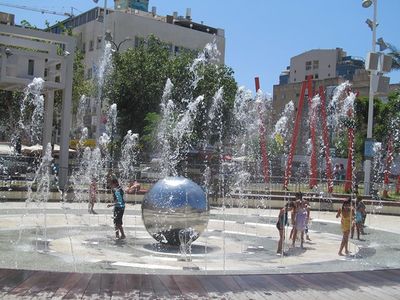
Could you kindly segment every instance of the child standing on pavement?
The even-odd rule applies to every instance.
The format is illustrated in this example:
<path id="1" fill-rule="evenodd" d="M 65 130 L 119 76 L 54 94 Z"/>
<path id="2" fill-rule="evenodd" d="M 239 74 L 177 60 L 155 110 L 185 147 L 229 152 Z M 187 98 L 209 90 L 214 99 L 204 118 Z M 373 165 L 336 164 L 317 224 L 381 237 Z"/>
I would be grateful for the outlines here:
<path id="1" fill-rule="evenodd" d="M 122 228 L 123 222 L 123 220 L 122 222 L 125 207 L 124 194 L 123 190 L 119 184 L 118 180 L 116 178 L 112 178 L 111 181 L 111 186 L 114 200 L 114 204 L 110 204 L 106 207 L 110 207 L 114 206 L 114 221 L 116 238 L 119 239 L 124 239 L 126 238 L 123 227 Z"/>
<path id="2" fill-rule="evenodd" d="M 278 216 L 278 220 L 276 226 L 279 231 L 280 238 L 279 239 L 277 253 L 279 255 L 283 254 L 283 242 L 285 238 L 285 228 L 288 224 L 288 212 L 292 210 L 294 207 L 294 202 L 290 202 L 286 203 L 285 207 L 282 208 Z"/>
<path id="3" fill-rule="evenodd" d="M 96 214 L 96 213 L 93 208 L 94 208 L 94 205 L 97 199 L 97 182 L 95 178 L 92 178 L 89 189 L 89 199 L 88 210 L 90 214 Z"/>
<path id="4" fill-rule="evenodd" d="M 342 240 L 341 243 L 338 254 L 341 256 L 345 255 L 342 252 L 344 248 L 345 250 L 345 254 L 349 254 L 348 245 L 349 236 L 351 227 L 352 219 L 351 197 L 350 197 L 342 204 L 342 208 L 338 210 L 336 217 L 337 218 L 341 217 L 341 226 L 343 234 Z"/>
<path id="5" fill-rule="evenodd" d="M 362 200 L 360 196 L 357 196 L 355 210 L 355 222 L 351 230 L 351 238 L 353 238 L 354 234 L 354 229 L 356 229 L 357 233 L 357 239 L 360 240 L 360 233 L 364 234 L 363 229 L 363 216 L 365 213 L 365 204 L 364 206 L 361 200 Z"/>
<path id="6" fill-rule="evenodd" d="M 293 249 L 295 247 L 295 243 L 297 236 L 298 233 L 300 233 L 301 245 L 300 243 L 301 248 L 303 248 L 304 238 L 304 233 L 306 226 L 308 222 L 308 214 L 305 201 L 297 200 L 296 203 L 297 203 L 295 217 L 295 225 L 293 235 L 292 245 Z"/>

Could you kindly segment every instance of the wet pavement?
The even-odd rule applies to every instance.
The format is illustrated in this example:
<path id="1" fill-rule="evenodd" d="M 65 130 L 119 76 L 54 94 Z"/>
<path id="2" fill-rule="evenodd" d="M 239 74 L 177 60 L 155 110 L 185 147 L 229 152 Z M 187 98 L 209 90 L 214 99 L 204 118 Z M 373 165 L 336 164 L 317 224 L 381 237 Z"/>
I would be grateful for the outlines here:
<path id="1" fill-rule="evenodd" d="M 352 254 L 342 257 L 337 254 L 341 239 L 341 231 L 339 221 L 333 212 L 313 211 L 310 232 L 311 241 L 305 243 L 301 249 L 298 241 L 293 249 L 286 243 L 284 256 L 276 256 L 278 232 L 275 226 L 278 210 L 269 209 L 229 208 L 211 208 L 208 229 L 192 245 L 191 253 L 182 254 L 179 248 L 157 243 L 147 232 L 142 223 L 140 205 L 127 205 L 124 218 L 124 225 L 127 236 L 126 240 L 115 240 L 112 225 L 112 209 L 103 204 L 95 205 L 96 215 L 88 214 L 86 203 L 31 203 L 27 206 L 22 202 L 1 202 L 0 207 L 0 268 L 95 273 L 179 274 L 258 274 L 357 271 L 400 267 L 400 238 L 399 217 L 379 215 L 368 215 L 366 223 L 366 235 L 362 235 L 360 241 L 352 239 L 349 247 Z"/>

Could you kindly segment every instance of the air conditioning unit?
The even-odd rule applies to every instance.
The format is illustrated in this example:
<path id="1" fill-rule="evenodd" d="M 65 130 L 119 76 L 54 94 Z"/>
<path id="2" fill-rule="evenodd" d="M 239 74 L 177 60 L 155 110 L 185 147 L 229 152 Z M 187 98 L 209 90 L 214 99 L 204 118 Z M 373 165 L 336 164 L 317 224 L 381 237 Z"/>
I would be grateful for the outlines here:
<path id="1" fill-rule="evenodd" d="M 0 12 L 0 24 L 11 25 L 11 26 L 15 25 L 14 23 L 14 19 L 16 17 L 12 14 L 4 13 Z"/>
<path id="2" fill-rule="evenodd" d="M 386 73 L 390 72 L 391 71 L 392 63 L 392 57 L 389 55 L 384 55 L 382 54 L 380 58 L 380 66 L 379 71 Z"/>
<path id="3" fill-rule="evenodd" d="M 366 61 L 365 64 L 365 69 L 367 70 L 374 71 L 378 70 L 379 62 L 379 56 L 380 54 L 372 52 L 369 52 L 367 55 Z"/>

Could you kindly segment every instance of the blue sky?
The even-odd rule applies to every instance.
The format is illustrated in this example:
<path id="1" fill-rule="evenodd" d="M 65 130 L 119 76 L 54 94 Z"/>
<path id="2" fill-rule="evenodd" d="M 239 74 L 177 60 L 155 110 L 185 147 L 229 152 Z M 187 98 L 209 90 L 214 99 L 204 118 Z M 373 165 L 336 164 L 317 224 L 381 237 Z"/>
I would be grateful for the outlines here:
<path id="1" fill-rule="evenodd" d="M 226 64 L 234 68 L 236 80 L 241 84 L 254 91 L 254 76 L 260 76 L 261 87 L 264 91 L 272 93 L 273 84 L 277 84 L 281 72 L 290 62 L 290 57 L 294 56 L 311 49 L 329 49 L 341 47 L 350 55 L 364 57 L 372 46 L 372 33 L 365 22 L 367 18 L 373 19 L 373 7 L 366 9 L 361 6 L 361 0 L 253 0 L 246 1 L 239 0 L 150 0 L 150 6 L 156 6 L 158 14 L 163 15 L 170 14 L 174 11 L 178 11 L 180 15 L 184 15 L 187 8 L 192 8 L 192 19 L 197 22 L 203 21 L 211 26 L 225 29 L 226 43 Z M 377 38 L 382 37 L 388 42 L 400 48 L 399 20 L 400 0 L 378 0 L 378 17 Z M 63 12 L 69 12 L 73 6 L 76 14 L 85 11 L 97 5 L 91 0 L 54 0 L 50 1 L 36 0 L 2 0 L 1 3 L 8 3 Z M 49 20 L 52 24 L 63 17 L 49 14 L 42 14 L 27 10 L 14 9 L 0 5 L 0 10 L 16 14 L 16 23 L 24 19 L 40 27 L 44 27 L 44 21 Z M 400 71 L 389 73 L 392 83 L 400 83 Z M 113 7 L 113 0 L 108 0 L 108 6 Z M 104 0 L 99 0 L 98 5 L 104 6 Z"/>

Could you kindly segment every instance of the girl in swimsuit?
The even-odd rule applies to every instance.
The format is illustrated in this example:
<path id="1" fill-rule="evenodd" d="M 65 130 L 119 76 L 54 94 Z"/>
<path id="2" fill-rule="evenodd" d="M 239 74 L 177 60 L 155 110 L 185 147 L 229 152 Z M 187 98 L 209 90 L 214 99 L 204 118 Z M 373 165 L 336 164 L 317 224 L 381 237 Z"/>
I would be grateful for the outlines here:
<path id="1" fill-rule="evenodd" d="M 345 255 L 342 252 L 344 248 L 345 250 L 345 254 L 349 254 L 348 245 L 349 236 L 351 227 L 352 219 L 351 197 L 350 197 L 342 204 L 342 208 L 338 210 L 336 217 L 337 218 L 341 217 L 341 226 L 343 234 L 342 240 L 341 243 L 338 254 L 341 256 Z"/>
<path id="2" fill-rule="evenodd" d="M 297 203 L 295 218 L 295 225 L 293 234 L 293 238 L 292 247 L 295 247 L 295 242 L 297 237 L 297 233 L 299 232 L 301 236 L 300 235 L 301 241 L 301 248 L 303 248 L 304 236 L 304 232 L 306 227 L 308 223 L 308 214 L 305 201 L 296 201 Z"/>

